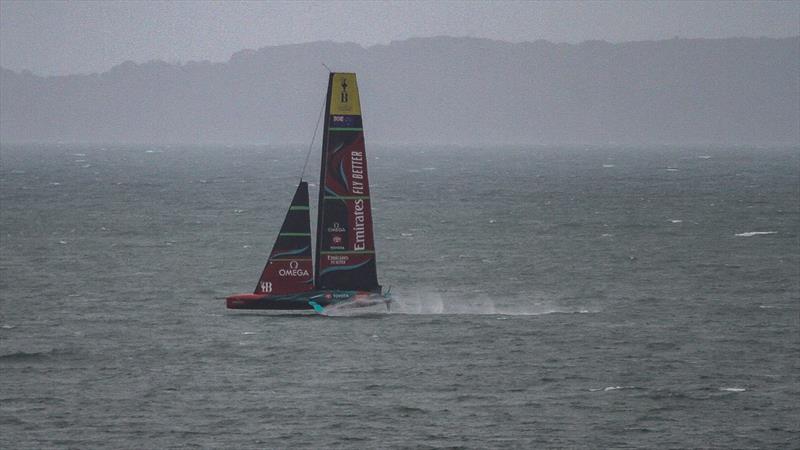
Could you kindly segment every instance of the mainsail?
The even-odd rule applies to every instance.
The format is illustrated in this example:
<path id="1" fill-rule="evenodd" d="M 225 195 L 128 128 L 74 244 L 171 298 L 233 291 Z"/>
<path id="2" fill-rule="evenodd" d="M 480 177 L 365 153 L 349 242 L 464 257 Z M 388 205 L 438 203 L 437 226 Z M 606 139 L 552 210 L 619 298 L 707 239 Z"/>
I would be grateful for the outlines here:
<path id="1" fill-rule="evenodd" d="M 279 295 L 309 291 L 313 289 L 313 282 L 311 252 L 311 239 L 309 213 L 309 203 L 308 184 L 302 180 L 298 186 L 277 238 L 254 293 L 258 294 Z"/>
<path id="2" fill-rule="evenodd" d="M 369 187 L 362 121 L 356 75 L 352 73 L 330 73 L 328 86 L 323 139 L 316 241 L 315 282 L 317 289 L 332 289 L 380 292 L 381 288 L 377 281 Z"/>

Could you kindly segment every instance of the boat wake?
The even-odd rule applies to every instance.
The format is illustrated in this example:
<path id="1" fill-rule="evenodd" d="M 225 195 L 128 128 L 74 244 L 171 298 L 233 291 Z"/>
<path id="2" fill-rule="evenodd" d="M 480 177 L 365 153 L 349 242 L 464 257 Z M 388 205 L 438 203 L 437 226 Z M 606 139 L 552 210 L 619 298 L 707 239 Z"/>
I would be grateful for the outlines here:
<path id="1" fill-rule="evenodd" d="M 361 302 L 354 300 L 353 301 L 341 302 L 321 309 L 316 312 L 322 315 L 332 317 L 350 317 L 359 316 L 357 317 L 380 315 L 386 314 L 390 312 L 385 303 L 376 303 L 365 307 Z"/>
<path id="2" fill-rule="evenodd" d="M 486 315 L 509 316 L 526 316 L 552 314 L 582 314 L 599 312 L 594 309 L 586 307 L 578 307 L 572 308 L 560 306 L 547 301 L 533 300 L 529 297 L 519 297 L 515 298 L 507 297 L 476 296 L 456 298 L 446 298 L 438 293 L 425 293 L 421 292 L 416 294 L 406 294 L 394 293 L 391 308 L 391 313 L 429 315 L 439 314 L 450 315 Z"/>
<path id="3" fill-rule="evenodd" d="M 734 235 L 737 237 L 751 237 L 755 236 L 764 235 L 777 234 L 777 232 L 775 231 L 751 231 L 753 232 L 748 232 L 738 233 Z"/>

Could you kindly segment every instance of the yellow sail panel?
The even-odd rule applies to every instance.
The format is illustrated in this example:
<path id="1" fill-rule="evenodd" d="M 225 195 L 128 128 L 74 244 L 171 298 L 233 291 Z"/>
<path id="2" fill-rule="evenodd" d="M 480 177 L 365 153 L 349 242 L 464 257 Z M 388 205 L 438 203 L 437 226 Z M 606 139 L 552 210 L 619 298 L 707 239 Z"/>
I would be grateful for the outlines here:
<path id="1" fill-rule="evenodd" d="M 331 115 L 361 115 L 359 96 L 355 73 L 333 73 L 330 112 Z"/>

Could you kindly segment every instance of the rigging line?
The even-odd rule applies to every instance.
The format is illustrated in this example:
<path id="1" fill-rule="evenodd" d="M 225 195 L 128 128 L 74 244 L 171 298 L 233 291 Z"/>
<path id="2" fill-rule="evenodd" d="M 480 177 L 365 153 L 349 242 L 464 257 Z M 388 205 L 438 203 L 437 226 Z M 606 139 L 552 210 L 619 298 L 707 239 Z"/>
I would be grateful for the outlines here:
<path id="1" fill-rule="evenodd" d="M 313 146 L 318 129 L 324 110 L 326 102 L 323 102 L 322 106 L 320 110 L 313 135 L 306 155 L 304 164 L 301 172 L 300 181 L 304 180 L 303 179 L 304 173 L 308 163 L 310 154 Z"/>

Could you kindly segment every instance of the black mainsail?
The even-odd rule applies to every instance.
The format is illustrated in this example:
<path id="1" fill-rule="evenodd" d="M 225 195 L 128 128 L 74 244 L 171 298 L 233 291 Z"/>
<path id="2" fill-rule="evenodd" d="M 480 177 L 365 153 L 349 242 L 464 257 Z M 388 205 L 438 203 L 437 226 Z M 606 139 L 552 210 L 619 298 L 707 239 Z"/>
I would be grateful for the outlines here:
<path id="1" fill-rule="evenodd" d="M 321 162 L 315 261 L 315 284 L 318 289 L 358 290 L 362 291 L 381 292 L 377 279 L 372 220 L 363 127 L 357 82 L 355 73 L 330 73 L 328 85 Z"/>

